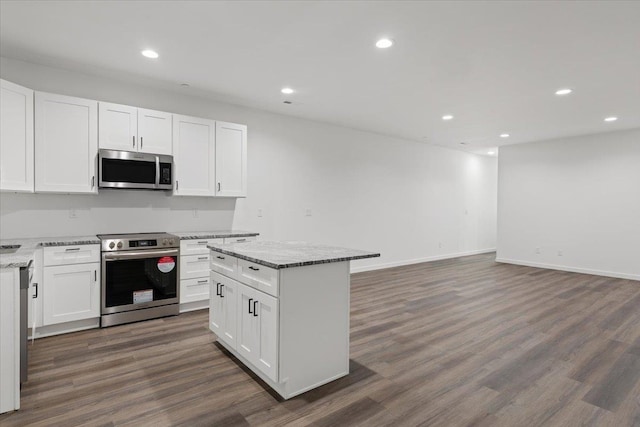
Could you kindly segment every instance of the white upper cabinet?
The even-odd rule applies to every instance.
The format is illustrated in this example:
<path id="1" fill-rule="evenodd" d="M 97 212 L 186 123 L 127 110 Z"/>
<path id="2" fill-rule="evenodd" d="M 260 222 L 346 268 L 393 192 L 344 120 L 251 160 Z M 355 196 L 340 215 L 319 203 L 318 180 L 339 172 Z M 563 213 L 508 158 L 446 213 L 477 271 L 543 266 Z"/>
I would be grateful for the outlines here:
<path id="1" fill-rule="evenodd" d="M 216 192 L 215 181 L 215 133 L 216 125 L 214 121 L 205 119 L 183 116 L 173 115 L 173 139 L 174 173 L 175 181 L 173 194 L 183 196 L 215 196 Z"/>
<path id="2" fill-rule="evenodd" d="M 247 127 L 244 125 L 222 122 L 216 122 L 216 158 L 215 162 L 216 182 L 216 196 L 241 197 L 245 197 L 247 192 Z"/>
<path id="3" fill-rule="evenodd" d="M 148 153 L 170 155 L 172 154 L 172 114 L 164 112 L 157 111 L 138 108 L 138 130 L 139 144 L 138 151 Z"/>
<path id="4" fill-rule="evenodd" d="M 33 105 L 33 91 L 29 89 L 4 80 L 0 80 L 1 85 L 0 108 L 0 190 L 7 191 L 34 192 L 34 157 L 33 120 L 34 116 Z"/>
<path id="5" fill-rule="evenodd" d="M 138 136 L 137 133 L 137 107 L 101 102 L 99 104 L 99 147 L 102 149 L 108 149 L 130 151 L 137 151 Z"/>
<path id="6" fill-rule="evenodd" d="M 108 149 L 171 155 L 172 151 L 172 114 L 168 113 L 112 103 L 100 102 L 99 109 L 99 148 Z"/>
<path id="7" fill-rule="evenodd" d="M 40 92 L 36 92 L 35 97 L 35 192 L 91 193 L 97 193 L 96 164 L 98 145 L 98 105 L 97 101 Z"/>

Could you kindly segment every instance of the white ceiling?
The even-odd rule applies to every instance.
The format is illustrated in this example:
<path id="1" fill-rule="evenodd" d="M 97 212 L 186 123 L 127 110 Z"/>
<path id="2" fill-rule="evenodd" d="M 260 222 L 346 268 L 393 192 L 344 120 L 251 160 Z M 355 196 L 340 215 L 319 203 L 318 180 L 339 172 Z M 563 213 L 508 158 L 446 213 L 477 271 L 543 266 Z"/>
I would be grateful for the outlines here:
<path id="1" fill-rule="evenodd" d="M 1 1 L 0 49 L 3 56 L 119 78 L 150 78 L 162 87 L 224 101 L 460 149 L 482 152 L 489 147 L 558 137 L 640 127 L 640 2 L 593 1 L 589 2 L 398 2 L 298 2 L 82 1 Z M 395 39 L 395 46 L 384 51 L 373 45 L 381 35 Z M 161 58 L 152 61 L 139 55 L 144 48 L 157 49 Z M 557 88 L 572 87 L 575 93 L 565 97 L 553 95 Z M 297 92 L 289 97 L 279 92 L 283 86 L 292 86 Z M 602 120 L 611 114 L 621 118 L 609 124 Z M 441 121 L 444 113 L 456 116 L 452 121 Z M 503 131 L 512 135 L 507 139 L 498 138 Z M 179 87 L 184 81 L 192 86 L 187 89 Z M 292 105 L 282 104 L 285 99 L 293 101 Z"/>

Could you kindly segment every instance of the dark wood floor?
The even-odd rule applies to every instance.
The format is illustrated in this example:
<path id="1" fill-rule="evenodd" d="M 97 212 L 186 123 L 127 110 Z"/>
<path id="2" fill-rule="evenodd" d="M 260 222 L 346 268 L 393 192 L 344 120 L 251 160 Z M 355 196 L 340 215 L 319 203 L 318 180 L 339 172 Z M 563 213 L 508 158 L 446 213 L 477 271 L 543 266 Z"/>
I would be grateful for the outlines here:
<path id="1" fill-rule="evenodd" d="M 272 392 L 214 342 L 214 337 L 207 329 L 207 313 L 201 311 L 158 320 L 37 340 L 30 354 L 30 378 L 23 390 L 22 410 L 0 416 L 1 426 L 102 425 L 163 426 L 232 425 L 401 426 L 640 426 L 640 282 L 553 271 L 494 263 L 494 254 L 488 254 L 352 275 L 351 375 L 288 401 L 278 400 Z"/>

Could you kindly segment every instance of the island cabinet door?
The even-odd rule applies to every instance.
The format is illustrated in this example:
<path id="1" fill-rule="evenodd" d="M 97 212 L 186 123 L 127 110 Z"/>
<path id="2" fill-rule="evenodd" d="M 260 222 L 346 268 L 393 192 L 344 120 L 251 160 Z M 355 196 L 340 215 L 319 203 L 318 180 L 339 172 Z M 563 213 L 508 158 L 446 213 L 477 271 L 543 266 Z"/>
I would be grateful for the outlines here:
<path id="1" fill-rule="evenodd" d="M 222 340 L 235 349 L 236 348 L 237 302 L 237 284 L 232 280 L 211 271 L 210 276 L 211 289 L 210 287 L 210 304 L 209 319 L 210 329 Z"/>
<path id="2" fill-rule="evenodd" d="M 273 380 L 277 382 L 277 322 L 278 300 L 264 293 L 238 283 L 238 324 L 237 351 L 253 365 Z"/>

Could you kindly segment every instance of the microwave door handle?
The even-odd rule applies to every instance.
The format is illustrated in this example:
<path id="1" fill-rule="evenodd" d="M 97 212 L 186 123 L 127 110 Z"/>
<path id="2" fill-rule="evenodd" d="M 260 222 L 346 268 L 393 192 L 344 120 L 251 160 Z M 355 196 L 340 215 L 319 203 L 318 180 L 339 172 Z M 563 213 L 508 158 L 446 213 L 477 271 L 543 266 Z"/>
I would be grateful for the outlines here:
<path id="1" fill-rule="evenodd" d="M 156 167 L 155 186 L 157 188 L 159 187 L 160 183 L 160 166 L 159 157 L 155 155 Z"/>

